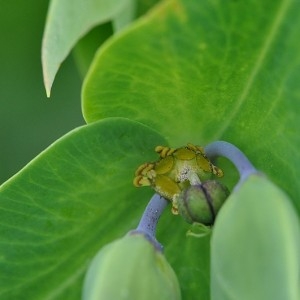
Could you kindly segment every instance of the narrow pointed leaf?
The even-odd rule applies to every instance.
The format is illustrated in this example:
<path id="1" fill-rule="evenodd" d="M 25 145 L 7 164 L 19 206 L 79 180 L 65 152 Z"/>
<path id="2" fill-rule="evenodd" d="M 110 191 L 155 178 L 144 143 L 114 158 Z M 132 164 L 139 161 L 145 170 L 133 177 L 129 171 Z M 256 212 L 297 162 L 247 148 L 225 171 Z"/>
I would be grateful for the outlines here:
<path id="1" fill-rule="evenodd" d="M 110 20 L 116 21 L 119 29 L 133 19 L 133 0 L 112 0 L 108 1 L 102 0 L 90 0 L 84 1 L 78 0 L 74 1 L 62 0 L 51 0 L 48 12 L 42 47 L 42 59 L 44 82 L 48 97 L 49 97 L 52 85 L 56 74 L 61 64 L 79 39 L 85 35 L 89 30 L 95 26 Z"/>

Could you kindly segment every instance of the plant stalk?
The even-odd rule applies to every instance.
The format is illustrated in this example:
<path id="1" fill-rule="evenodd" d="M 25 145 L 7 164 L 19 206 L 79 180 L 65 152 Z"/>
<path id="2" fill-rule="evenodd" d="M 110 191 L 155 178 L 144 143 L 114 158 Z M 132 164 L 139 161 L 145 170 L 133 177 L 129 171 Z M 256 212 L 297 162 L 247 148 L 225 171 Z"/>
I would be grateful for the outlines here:
<path id="1" fill-rule="evenodd" d="M 162 245 L 157 241 L 155 236 L 156 234 L 156 229 L 158 221 L 162 213 L 167 205 L 168 205 L 169 201 L 168 201 L 157 193 L 155 193 L 150 200 L 143 214 L 136 230 L 131 231 L 130 234 L 144 234 L 154 245 L 158 250 L 162 251 Z"/>
<path id="2" fill-rule="evenodd" d="M 237 184 L 234 189 L 238 189 L 241 184 L 251 175 L 260 173 L 252 164 L 243 152 L 236 147 L 232 144 L 224 141 L 217 141 L 209 144 L 205 147 L 205 153 L 209 159 L 213 160 L 218 157 L 224 157 L 230 160 L 234 165 L 238 171 L 240 176 L 239 182 Z"/>

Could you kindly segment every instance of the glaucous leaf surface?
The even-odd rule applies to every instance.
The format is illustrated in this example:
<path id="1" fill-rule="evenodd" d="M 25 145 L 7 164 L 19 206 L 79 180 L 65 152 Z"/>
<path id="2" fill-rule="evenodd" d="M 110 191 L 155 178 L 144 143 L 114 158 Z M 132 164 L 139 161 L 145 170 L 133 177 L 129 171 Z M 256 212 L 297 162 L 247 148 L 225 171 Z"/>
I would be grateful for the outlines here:
<path id="1" fill-rule="evenodd" d="M 83 90 L 83 109 L 86 122 L 92 122 L 110 116 L 122 116 L 137 120 L 151 126 L 162 133 L 168 140 L 171 145 L 176 147 L 191 142 L 204 145 L 211 141 L 222 139 L 229 141 L 243 150 L 258 169 L 262 170 L 289 194 L 300 212 L 300 203 L 298 199 L 300 187 L 297 183 L 300 176 L 300 155 L 298 150 L 300 146 L 299 124 L 300 104 L 300 46 L 298 33 L 300 29 L 300 2 L 295 0 L 265 1 L 252 0 L 248 1 L 170 0 L 162 3 L 115 39 L 110 40 L 98 53 L 86 78 Z"/>
<path id="2" fill-rule="evenodd" d="M 259 300 L 271 299 L 276 300 L 298 300 L 300 296 L 299 292 L 300 274 L 300 226 L 299 219 L 287 196 L 277 187 L 264 176 L 252 175 L 243 184 L 238 191 L 231 195 L 220 212 L 216 221 L 212 235 L 211 256 L 211 282 L 212 300 L 228 300 L 237 299 L 250 300 L 254 299 Z"/>
<path id="3" fill-rule="evenodd" d="M 115 24 L 116 29 L 120 29 L 131 21 L 134 16 L 134 0 L 88 0 L 84 1 L 78 0 L 71 1 L 67 0 L 52 0 L 49 7 L 43 40 L 42 49 L 42 58 L 44 81 L 47 95 L 50 96 L 51 87 L 53 83 L 56 74 L 61 64 L 79 39 L 85 35 L 90 29 L 102 23 L 112 20 Z"/>

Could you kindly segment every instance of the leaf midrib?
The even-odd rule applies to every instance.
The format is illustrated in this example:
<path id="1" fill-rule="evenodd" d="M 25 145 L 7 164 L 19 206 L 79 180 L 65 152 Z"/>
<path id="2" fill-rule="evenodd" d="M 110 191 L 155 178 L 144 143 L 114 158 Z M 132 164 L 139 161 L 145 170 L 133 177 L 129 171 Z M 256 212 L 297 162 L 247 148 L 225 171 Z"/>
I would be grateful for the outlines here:
<path id="1" fill-rule="evenodd" d="M 279 6 L 279 7 L 273 22 L 271 25 L 264 43 L 263 43 L 258 55 L 256 62 L 254 65 L 249 77 L 244 86 L 239 97 L 237 97 L 237 102 L 236 100 L 235 105 L 231 111 L 231 113 L 222 124 L 219 131 L 216 133 L 212 140 L 217 140 L 221 138 L 229 127 L 231 123 L 235 118 L 241 109 L 242 106 L 246 100 L 252 87 L 256 77 L 263 64 L 263 63 L 276 36 L 287 12 L 291 2 L 290 0 L 283 0 Z"/>

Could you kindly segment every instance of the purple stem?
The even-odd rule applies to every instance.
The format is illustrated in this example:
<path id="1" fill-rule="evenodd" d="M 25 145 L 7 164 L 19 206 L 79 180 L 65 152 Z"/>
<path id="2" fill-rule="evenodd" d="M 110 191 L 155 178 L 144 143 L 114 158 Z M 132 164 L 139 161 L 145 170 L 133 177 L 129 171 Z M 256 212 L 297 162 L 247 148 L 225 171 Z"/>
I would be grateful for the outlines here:
<path id="1" fill-rule="evenodd" d="M 163 211 L 168 204 L 170 202 L 158 194 L 154 194 L 150 200 L 143 214 L 136 230 L 131 231 L 130 234 L 144 234 L 154 245 L 158 250 L 162 251 L 162 245 L 157 241 L 155 237 L 157 224 L 160 217 Z"/>
<path id="2" fill-rule="evenodd" d="M 238 183 L 235 188 L 236 189 L 244 182 L 249 175 L 256 174 L 260 173 L 257 170 L 248 159 L 241 150 L 232 144 L 224 141 L 218 141 L 208 144 L 205 148 L 205 153 L 209 159 L 213 159 L 217 157 L 222 156 L 230 160 L 234 164 L 238 171 L 240 176 L 240 179 Z"/>
<path id="3" fill-rule="evenodd" d="M 155 237 L 156 231 L 156 227 L 159 219 L 163 211 L 169 202 L 158 194 L 154 194 L 152 198 L 150 200 L 144 212 L 137 228 L 137 229 L 146 233 L 153 237 Z"/>

